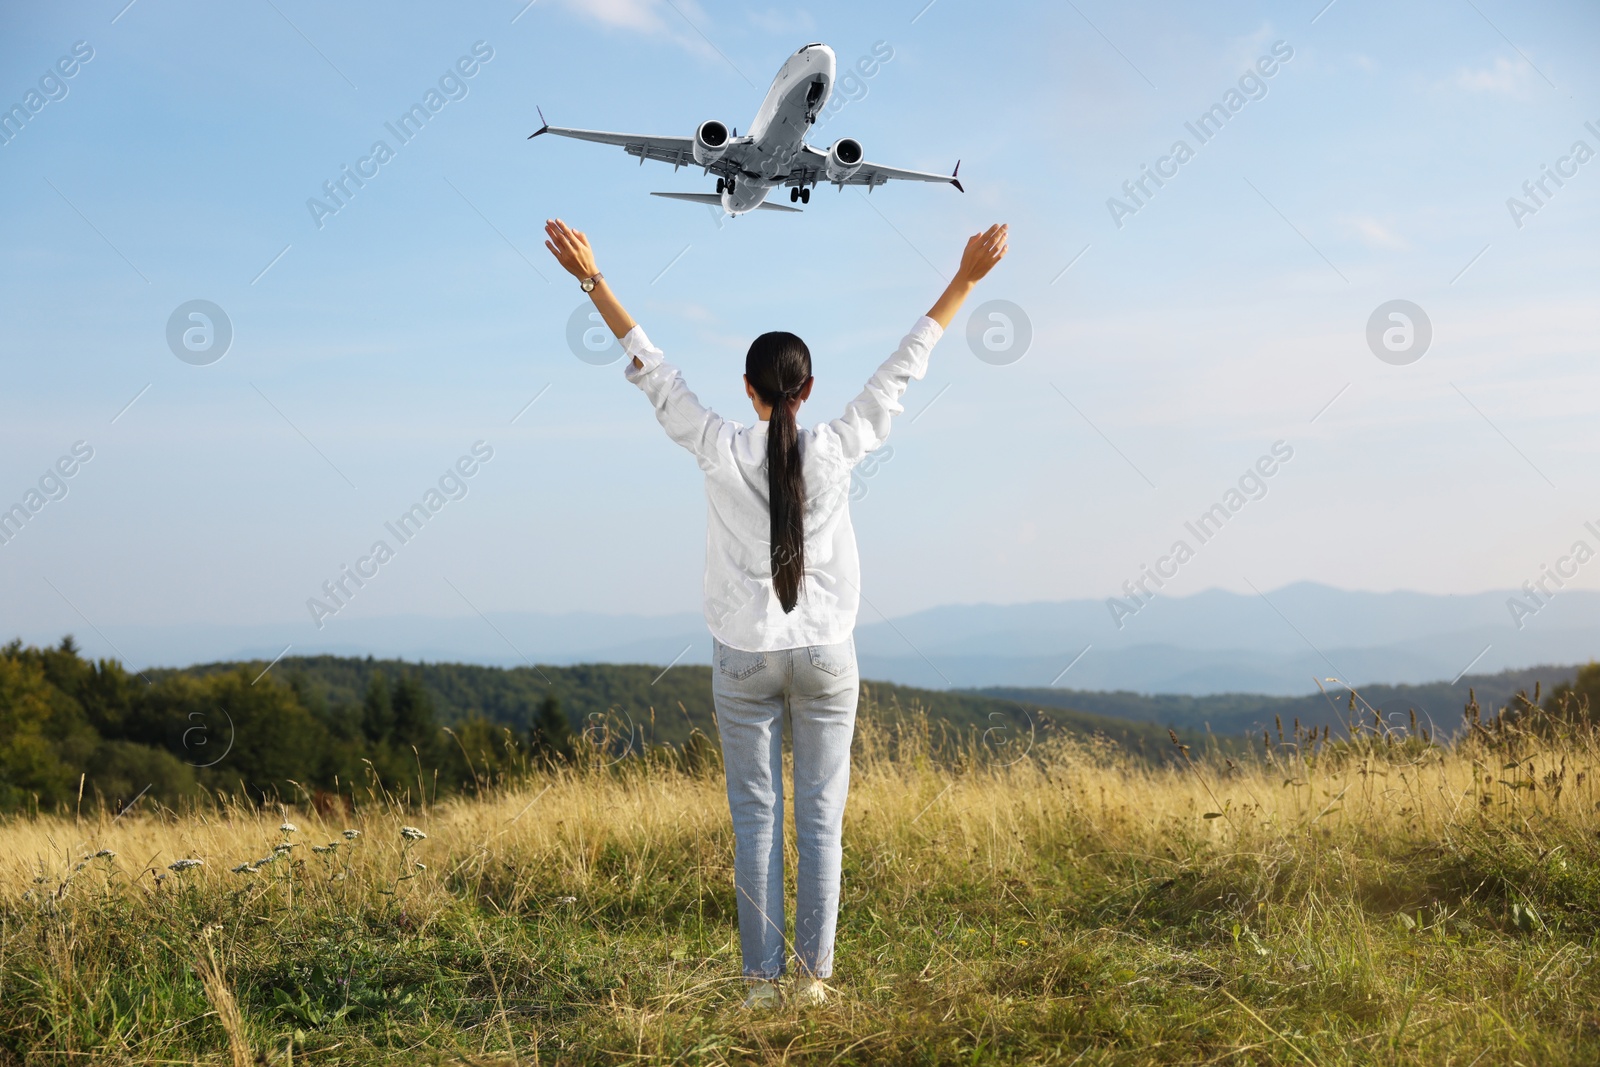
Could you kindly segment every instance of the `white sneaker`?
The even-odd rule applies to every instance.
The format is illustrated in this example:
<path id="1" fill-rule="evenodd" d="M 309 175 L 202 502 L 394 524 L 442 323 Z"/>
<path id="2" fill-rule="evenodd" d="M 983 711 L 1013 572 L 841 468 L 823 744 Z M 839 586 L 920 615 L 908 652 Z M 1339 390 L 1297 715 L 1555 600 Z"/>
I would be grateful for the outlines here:
<path id="1" fill-rule="evenodd" d="M 766 980 L 757 979 L 748 981 L 748 991 L 743 1003 L 743 1009 L 764 1011 L 778 1008 L 781 1003 L 780 993 L 776 983 Z"/>
<path id="2" fill-rule="evenodd" d="M 828 998 L 828 989 L 822 980 L 809 977 L 802 977 L 796 980 L 793 996 L 798 1003 L 808 1006 L 819 1006 L 825 1004 Z"/>

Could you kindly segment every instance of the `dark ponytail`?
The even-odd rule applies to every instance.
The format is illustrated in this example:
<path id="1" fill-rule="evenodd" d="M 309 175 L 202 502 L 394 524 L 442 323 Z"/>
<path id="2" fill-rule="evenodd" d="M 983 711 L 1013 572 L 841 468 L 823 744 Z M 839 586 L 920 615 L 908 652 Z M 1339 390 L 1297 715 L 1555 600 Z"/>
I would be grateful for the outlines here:
<path id="1" fill-rule="evenodd" d="M 812 376 L 810 351 L 799 337 L 787 332 L 768 332 L 755 339 L 747 354 L 745 375 L 761 402 L 771 407 L 767 444 L 767 463 L 769 483 L 771 564 L 774 588 L 785 613 L 791 612 L 798 601 L 804 572 L 804 525 L 805 490 L 795 411 L 800 393 Z"/>

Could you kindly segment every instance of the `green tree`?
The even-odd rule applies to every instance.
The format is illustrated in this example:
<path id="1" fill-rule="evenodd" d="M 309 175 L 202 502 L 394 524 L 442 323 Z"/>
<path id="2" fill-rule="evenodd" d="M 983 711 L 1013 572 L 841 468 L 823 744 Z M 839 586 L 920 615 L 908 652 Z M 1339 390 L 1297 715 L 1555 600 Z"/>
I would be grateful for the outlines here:
<path id="1" fill-rule="evenodd" d="M 37 796 L 40 807 L 56 805 L 71 796 L 77 781 L 71 766 L 63 760 L 51 736 L 61 694 L 51 686 L 41 666 L 7 655 L 0 658 L 0 808 L 18 808 Z"/>
<path id="2" fill-rule="evenodd" d="M 538 704 L 530 728 L 530 747 L 535 756 L 550 760 L 566 761 L 572 757 L 574 750 L 574 736 L 560 700 L 554 693 L 547 693 Z"/>
<path id="3" fill-rule="evenodd" d="M 100 743 L 88 762 L 86 775 L 89 788 L 113 810 L 120 810 L 145 793 L 166 803 L 196 796 L 199 792 L 195 769 L 166 750 L 123 740 L 105 740 Z"/>
<path id="4" fill-rule="evenodd" d="M 394 732 L 394 713 L 386 678 L 381 670 L 373 673 L 368 683 L 363 705 L 362 730 L 367 740 L 375 745 L 388 741 Z"/>
<path id="5" fill-rule="evenodd" d="M 409 674 L 400 679 L 395 688 L 391 704 L 393 716 L 393 738 L 396 743 L 407 748 L 414 748 L 425 757 L 436 747 L 438 728 L 432 696 L 419 679 Z"/>
<path id="6" fill-rule="evenodd" d="M 224 673 L 202 676 L 175 674 L 159 680 L 149 698 L 171 730 L 178 732 L 177 758 L 196 768 L 201 781 L 215 788 L 245 792 L 258 801 L 275 796 L 293 797 L 300 787 L 325 784 L 314 779 L 318 756 L 333 743 L 326 729 L 298 701 L 293 690 L 269 675 L 254 679 L 249 667 L 241 666 Z"/>

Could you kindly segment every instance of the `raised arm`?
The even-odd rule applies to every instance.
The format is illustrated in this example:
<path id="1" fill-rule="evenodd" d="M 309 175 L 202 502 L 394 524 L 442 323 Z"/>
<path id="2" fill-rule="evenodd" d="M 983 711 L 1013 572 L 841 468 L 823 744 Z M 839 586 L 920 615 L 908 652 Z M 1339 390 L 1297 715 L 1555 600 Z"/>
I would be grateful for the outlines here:
<path id="1" fill-rule="evenodd" d="M 926 315 L 937 321 L 942 329 L 947 329 L 967 297 L 975 286 L 1006 254 L 1008 229 L 1006 224 L 994 224 L 985 231 L 969 238 L 956 273 L 943 293 Z"/>
<path id="2" fill-rule="evenodd" d="M 899 401 L 912 379 L 920 379 L 926 374 L 930 353 L 978 281 L 988 274 L 1006 253 L 1006 225 L 997 224 L 968 240 L 955 276 L 930 311 L 916 322 L 893 354 L 872 375 L 861 394 L 847 406 L 842 416 L 819 428 L 836 446 L 838 459 L 850 466 L 883 444 L 888 435 L 892 418 L 904 410 Z"/>
<path id="3" fill-rule="evenodd" d="M 701 468 L 710 471 L 720 462 L 726 451 L 720 444 L 727 422 L 700 402 L 688 388 L 677 368 L 664 360 L 662 351 L 650 342 L 644 330 L 636 324 L 598 272 L 595 257 L 585 235 L 559 220 L 546 221 L 546 246 L 568 272 L 580 280 L 596 279 L 589 293 L 597 310 L 631 359 L 624 376 L 645 393 L 669 437 L 694 454 Z"/>
<path id="4" fill-rule="evenodd" d="M 589 295 L 606 324 L 618 339 L 623 339 L 636 324 L 620 302 L 597 267 L 594 254 L 584 233 L 573 229 L 561 220 L 555 219 L 546 222 L 546 246 L 564 268 L 581 282 L 594 277 L 595 283 Z M 643 366 L 636 356 L 633 361 L 635 369 Z"/>

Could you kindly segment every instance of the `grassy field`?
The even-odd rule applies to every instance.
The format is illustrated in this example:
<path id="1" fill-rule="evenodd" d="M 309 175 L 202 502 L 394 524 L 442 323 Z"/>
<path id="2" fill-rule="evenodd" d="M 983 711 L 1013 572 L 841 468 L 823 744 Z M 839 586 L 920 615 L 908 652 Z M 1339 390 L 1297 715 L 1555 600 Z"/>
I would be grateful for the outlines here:
<path id="1" fill-rule="evenodd" d="M 233 806 L 20 818 L 0 824 L 0 1063 L 314 1063 L 1311 1064 L 1567 1065 L 1600 1063 L 1600 817 L 1595 734 L 1528 718 L 1479 721 L 1448 750 L 1404 734 L 1363 732 L 1348 742 L 1271 737 L 1249 758 L 1194 752 L 1161 767 L 1067 737 L 1044 739 L 1024 755 L 938 741 L 916 717 L 889 724 L 864 707 L 846 832 L 844 888 L 833 1002 L 753 1016 L 742 1011 L 731 874 L 732 840 L 721 773 L 714 760 L 657 757 L 535 774 L 471 799 L 412 806 L 378 788 L 356 813 Z"/>

